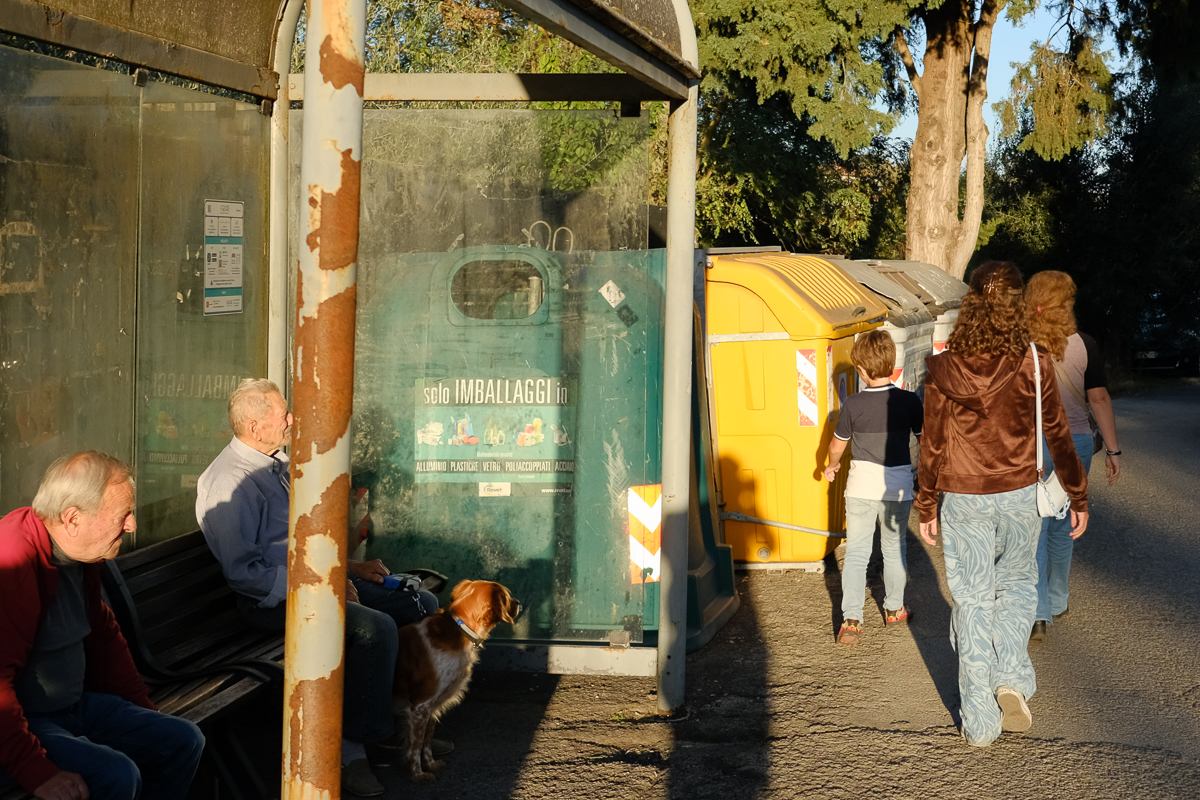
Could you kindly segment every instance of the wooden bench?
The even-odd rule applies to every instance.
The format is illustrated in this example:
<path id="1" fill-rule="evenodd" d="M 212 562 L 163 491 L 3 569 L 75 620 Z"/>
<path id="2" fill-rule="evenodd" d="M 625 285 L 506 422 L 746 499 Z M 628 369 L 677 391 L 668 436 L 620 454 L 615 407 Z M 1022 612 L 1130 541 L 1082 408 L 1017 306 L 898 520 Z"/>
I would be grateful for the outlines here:
<path id="1" fill-rule="evenodd" d="M 229 588 L 218 563 L 199 530 L 121 556 L 104 564 L 104 591 L 126 637 L 139 670 L 150 686 L 152 698 L 162 711 L 198 722 L 221 714 L 233 702 L 267 684 L 282 682 L 283 634 L 258 632 L 244 623 L 236 608 L 236 594 Z"/>

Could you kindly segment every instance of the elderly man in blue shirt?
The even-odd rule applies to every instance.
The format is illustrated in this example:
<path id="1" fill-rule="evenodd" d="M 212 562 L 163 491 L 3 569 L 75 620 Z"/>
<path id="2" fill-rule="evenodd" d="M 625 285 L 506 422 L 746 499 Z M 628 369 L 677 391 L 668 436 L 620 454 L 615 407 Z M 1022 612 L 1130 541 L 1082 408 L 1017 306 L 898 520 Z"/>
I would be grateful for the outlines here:
<path id="1" fill-rule="evenodd" d="M 281 632 L 285 630 L 290 480 L 287 455 L 281 449 L 291 442 L 292 415 L 276 385 L 266 379 L 244 379 L 230 397 L 228 413 L 234 437 L 198 479 L 196 515 L 207 541 L 222 566 L 225 577 L 238 596 L 239 613 L 254 628 Z M 351 578 L 347 587 L 345 680 L 342 755 L 344 788 L 361 796 L 376 796 L 384 791 L 367 762 L 364 743 L 377 742 L 397 746 L 391 694 L 397 650 L 397 627 L 418 620 L 438 610 L 437 598 L 429 592 L 388 589 L 381 584 L 390 571 L 379 560 L 347 563 Z M 438 742 L 434 750 L 449 751 L 450 744 Z"/>

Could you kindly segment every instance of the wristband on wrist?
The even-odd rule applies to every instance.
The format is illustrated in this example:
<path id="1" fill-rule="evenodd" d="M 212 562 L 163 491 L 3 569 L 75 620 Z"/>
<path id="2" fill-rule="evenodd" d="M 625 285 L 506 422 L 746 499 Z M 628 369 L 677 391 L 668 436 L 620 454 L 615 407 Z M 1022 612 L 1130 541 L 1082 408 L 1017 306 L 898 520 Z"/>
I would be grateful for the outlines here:
<path id="1" fill-rule="evenodd" d="M 1117 456 L 1121 455 L 1121 449 L 1115 450 L 1110 450 L 1106 448 L 1105 451 L 1107 456 Z"/>

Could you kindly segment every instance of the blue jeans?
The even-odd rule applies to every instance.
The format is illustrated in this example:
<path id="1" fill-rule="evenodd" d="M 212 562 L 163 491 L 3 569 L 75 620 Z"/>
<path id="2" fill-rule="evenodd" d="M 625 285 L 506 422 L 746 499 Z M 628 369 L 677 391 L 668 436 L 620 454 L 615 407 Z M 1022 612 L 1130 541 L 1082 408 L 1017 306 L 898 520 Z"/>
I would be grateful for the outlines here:
<path id="1" fill-rule="evenodd" d="M 963 731 L 972 745 L 988 745 L 1000 735 L 1002 714 L 994 693 L 1000 686 L 1008 686 L 1031 698 L 1036 689 L 1036 679 L 1027 648 L 1037 603 L 1037 576 L 1036 551 L 1041 519 L 1037 512 L 1033 485 L 1022 489 L 989 495 L 944 494 L 940 515 L 947 582 L 952 595 L 951 642 L 958 654 L 960 707 Z"/>
<path id="2" fill-rule="evenodd" d="M 904 606 L 904 592 L 907 579 L 906 564 L 906 537 L 912 501 L 888 501 L 846 497 L 846 546 L 842 572 L 842 619 L 862 620 L 865 601 L 866 570 L 872 551 L 876 520 L 880 523 L 881 550 L 884 564 L 885 610 L 898 611 Z"/>
<path id="3" fill-rule="evenodd" d="M 1062 613 L 1068 608 L 1069 592 L 1068 585 L 1074 542 L 1070 535 L 1072 529 L 1070 513 L 1063 519 L 1043 518 L 1037 553 L 1037 562 L 1039 571 L 1036 619 L 1051 622 L 1053 615 Z M 1094 440 L 1090 434 L 1072 435 L 1076 451 L 1083 465 L 1085 473 L 1089 471 L 1094 452 Z M 1048 449 L 1044 445 L 1044 463 L 1052 465 Z"/>
<path id="4" fill-rule="evenodd" d="M 345 658 L 343 708 L 343 738 L 362 743 L 381 741 L 394 733 L 392 687 L 398 648 L 397 625 L 389 615 L 359 603 L 347 603 L 345 623 Z M 286 609 L 283 603 L 272 608 L 261 608 L 247 598 L 239 597 L 238 609 L 247 623 L 256 629 L 283 633 L 286 626 Z"/>
<path id="5" fill-rule="evenodd" d="M 92 800 L 178 800 L 187 794 L 204 749 L 204 738 L 199 728 L 187 720 L 140 707 L 114 695 L 85 692 L 76 704 L 60 712 L 26 715 L 29 730 L 37 737 L 50 760 L 62 770 L 79 774 L 87 785 Z"/>

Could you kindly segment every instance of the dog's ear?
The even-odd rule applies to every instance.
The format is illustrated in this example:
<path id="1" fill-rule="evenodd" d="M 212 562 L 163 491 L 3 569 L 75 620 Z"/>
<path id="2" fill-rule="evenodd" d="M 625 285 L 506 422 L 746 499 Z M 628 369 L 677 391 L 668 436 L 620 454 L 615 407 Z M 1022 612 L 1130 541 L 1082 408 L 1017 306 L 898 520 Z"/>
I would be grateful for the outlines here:
<path id="1" fill-rule="evenodd" d="M 474 585 L 478 582 L 471 580 L 462 580 L 453 588 L 451 596 L 451 604 L 452 604 L 462 599 L 472 592 Z"/>
<path id="2" fill-rule="evenodd" d="M 489 619 L 491 612 L 490 608 L 491 594 L 488 590 L 491 586 L 487 582 L 464 580 L 457 585 L 453 591 L 450 610 L 478 633 L 483 634 L 494 621 Z"/>
<path id="3" fill-rule="evenodd" d="M 496 583 L 493 590 L 493 608 L 499 610 L 499 619 L 510 624 L 516 623 L 515 616 L 512 608 L 514 604 L 511 593 L 507 588 L 500 584 Z"/>

